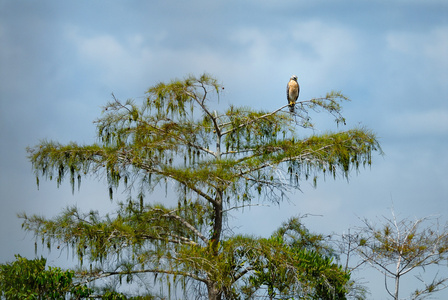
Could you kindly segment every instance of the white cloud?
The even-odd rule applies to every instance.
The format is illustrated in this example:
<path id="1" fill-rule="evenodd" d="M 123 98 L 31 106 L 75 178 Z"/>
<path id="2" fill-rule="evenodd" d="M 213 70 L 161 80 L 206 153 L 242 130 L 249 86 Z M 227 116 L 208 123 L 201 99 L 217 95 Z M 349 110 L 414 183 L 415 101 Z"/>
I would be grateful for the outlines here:
<path id="1" fill-rule="evenodd" d="M 258 28 L 250 27 L 244 27 L 236 29 L 232 34 L 229 39 L 236 44 L 236 49 L 239 49 L 238 54 L 245 57 L 248 61 L 246 62 L 256 61 L 260 62 L 263 61 L 269 63 L 268 57 L 276 52 L 275 48 L 279 47 L 278 46 L 278 38 L 281 33 L 277 31 L 273 31 L 267 32 L 262 30 Z"/>
<path id="2" fill-rule="evenodd" d="M 99 79 L 103 84 L 112 85 L 128 85 L 132 86 L 144 79 L 147 68 L 154 56 L 143 46 L 143 37 L 136 34 L 127 36 L 121 41 L 115 36 L 107 34 L 86 37 L 75 29 L 70 29 L 67 34 L 68 39 L 74 46 L 76 50 L 81 64 L 86 66 L 99 73 Z"/>
<path id="3" fill-rule="evenodd" d="M 144 36 L 137 34 L 121 37 L 106 34 L 87 37 L 76 30 L 71 29 L 67 35 L 77 50 L 81 63 L 92 68 L 96 72 L 100 73 L 100 81 L 108 85 L 129 87 L 136 86 L 146 87 L 158 80 L 169 80 L 176 77 L 182 77 L 189 73 L 198 74 L 203 72 L 220 73 L 235 72 L 239 65 L 232 57 L 224 56 L 221 52 L 214 49 L 199 47 L 195 48 L 173 47 L 167 47 L 164 43 L 169 37 L 162 32 L 154 36 Z"/>
<path id="4" fill-rule="evenodd" d="M 174 77 L 181 77 L 189 73 L 209 72 L 217 76 L 227 85 L 236 82 L 235 73 L 239 79 L 245 78 L 247 84 L 260 84 L 260 96 L 271 97 L 283 94 L 284 83 L 292 73 L 308 81 L 302 83 L 309 88 L 304 93 L 315 93 L 312 87 L 317 84 L 321 93 L 340 86 L 340 82 L 353 79 L 353 71 L 357 66 L 355 57 L 359 49 L 355 32 L 347 28 L 314 20 L 306 22 L 292 22 L 285 28 L 281 26 L 273 27 L 267 30 L 259 27 L 241 26 L 225 31 L 219 40 L 205 40 L 197 45 L 189 43 L 187 48 L 182 46 L 184 38 L 180 33 L 168 35 L 162 30 L 156 33 L 140 34 L 131 33 L 125 36 L 106 34 L 89 36 L 77 28 L 70 28 L 67 32 L 68 39 L 74 46 L 80 59 L 80 63 L 97 73 L 97 79 L 109 86 L 146 87 L 156 80 L 168 80 Z M 180 43 L 170 44 L 174 39 Z M 271 87 L 282 87 L 277 90 Z"/>
<path id="5" fill-rule="evenodd" d="M 309 71 L 313 71 L 310 75 L 314 75 L 314 81 L 322 83 L 334 83 L 353 79 L 353 68 L 357 68 L 357 54 L 360 48 L 354 31 L 345 27 L 319 21 L 310 21 L 295 24 L 292 34 L 297 53 L 295 54 L 300 58 L 301 62 Z"/>
<path id="6" fill-rule="evenodd" d="M 445 85 L 448 80 L 448 26 L 444 26 L 442 27 L 436 27 L 428 31 L 423 32 L 407 31 L 391 32 L 386 36 L 387 46 L 389 49 L 396 53 L 412 59 L 413 64 L 420 64 L 426 66 L 422 71 L 432 75 L 434 79 L 438 81 L 438 83 Z"/>
<path id="7" fill-rule="evenodd" d="M 446 57 L 446 53 L 448 53 L 448 27 L 438 27 L 426 32 L 404 31 L 390 32 L 386 37 L 388 47 L 392 50 L 407 54 L 411 54 L 418 55 L 423 54 L 434 58 L 447 60 Z"/>
<path id="8" fill-rule="evenodd" d="M 231 41 L 235 43 L 245 51 L 240 54 L 250 59 L 259 61 L 264 63 L 268 63 L 274 59 L 279 61 L 294 63 L 297 59 L 314 64 L 336 66 L 347 65 L 347 60 L 358 48 L 354 33 L 348 29 L 314 20 L 315 21 L 302 22 L 290 24 L 286 29 L 279 27 L 267 31 L 260 28 L 248 27 L 241 28 L 232 34 Z"/>
<path id="9" fill-rule="evenodd" d="M 107 35 L 97 37 L 89 38 L 78 38 L 78 49 L 82 55 L 91 60 L 97 61 L 101 63 L 109 63 L 114 61 L 118 61 L 125 58 L 125 52 L 124 48 L 120 45 L 114 37 Z"/>
<path id="10" fill-rule="evenodd" d="M 386 127 L 396 135 L 405 136 L 407 137 L 412 136 L 414 137 L 423 135 L 428 136 L 435 136 L 439 135 L 444 136 L 448 136 L 448 110 L 429 110 L 428 111 L 414 112 L 407 112 L 387 118 Z"/>
<path id="11" fill-rule="evenodd" d="M 429 58 L 441 64 L 444 69 L 448 68 L 448 26 L 444 27 L 436 28 L 429 33 L 423 41 L 423 53 Z"/>
<path id="12" fill-rule="evenodd" d="M 304 44 L 311 48 L 312 52 L 316 55 L 316 58 L 323 59 L 327 61 L 335 61 L 336 63 L 341 61 L 340 56 L 347 56 L 356 51 L 357 47 L 354 34 L 347 28 L 314 20 L 295 24 L 292 34 L 293 37 L 296 42 Z"/>
<path id="13" fill-rule="evenodd" d="M 253 84 L 259 84 L 261 89 L 268 84 L 270 89 L 263 93 L 265 98 L 277 97 L 279 92 L 283 93 L 285 82 L 292 74 L 298 75 L 300 81 L 304 88 L 301 94 L 305 97 L 316 96 L 316 93 L 324 93 L 341 85 L 342 82 L 352 81 L 354 70 L 358 68 L 360 48 L 358 43 L 356 31 L 337 24 L 328 24 L 316 19 L 311 21 L 293 22 L 270 28 L 245 26 L 237 28 L 229 34 L 229 43 L 233 45 L 234 49 L 231 59 L 239 64 L 240 72 L 233 72 L 246 80 L 254 80 Z M 278 91 L 274 90 L 279 87 Z"/>

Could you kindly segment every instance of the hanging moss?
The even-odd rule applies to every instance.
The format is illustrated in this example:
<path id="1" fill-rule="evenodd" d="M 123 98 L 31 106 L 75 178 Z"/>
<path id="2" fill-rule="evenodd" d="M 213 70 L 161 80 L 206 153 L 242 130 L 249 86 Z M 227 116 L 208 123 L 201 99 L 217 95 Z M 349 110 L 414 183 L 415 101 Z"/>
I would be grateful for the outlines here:
<path id="1" fill-rule="evenodd" d="M 276 204 L 281 202 L 290 189 L 300 189 L 301 181 L 310 180 L 315 187 L 321 174 L 348 177 L 350 173 L 371 164 L 373 152 L 382 152 L 375 135 L 364 127 L 342 131 L 307 135 L 306 129 L 313 126 L 311 116 L 313 112 L 327 111 L 338 124 L 344 124 L 341 102 L 349 100 L 339 92 L 331 92 L 324 97 L 300 101 L 293 116 L 288 112 L 287 105 L 271 112 L 255 108 L 231 106 L 222 112 L 215 109 L 223 87 L 214 78 L 205 74 L 199 77 L 190 76 L 182 80 L 156 84 L 148 90 L 144 105 L 138 106 L 130 99 L 123 103 L 112 95 L 113 100 L 105 106 L 103 116 L 95 121 L 99 144 L 81 145 L 74 143 L 63 145 L 47 140 L 28 150 L 38 186 L 40 177 L 56 181 L 58 187 L 68 175 L 73 193 L 76 180 L 79 190 L 82 176 L 95 175 L 106 179 L 110 200 L 114 193 L 122 184 L 129 193 L 127 201 L 112 215 L 101 216 L 96 212 L 82 214 L 72 207 L 53 220 L 23 215 L 25 229 L 33 232 L 49 245 L 55 242 L 69 244 L 82 263 L 86 258 L 91 262 L 116 264 L 114 274 L 132 280 L 132 274 L 144 270 L 166 280 L 165 284 L 175 284 L 188 278 L 208 285 L 231 298 L 243 289 L 235 281 L 248 264 L 266 278 L 251 277 L 253 289 L 260 288 L 255 283 L 274 284 L 269 293 L 273 294 L 276 288 L 289 291 L 287 283 L 298 288 L 300 279 L 308 285 L 314 296 L 329 299 L 324 292 L 319 290 L 324 284 L 308 274 L 300 263 L 301 259 L 314 259 L 319 264 L 308 266 L 317 279 L 329 275 L 317 267 L 332 271 L 342 276 L 329 260 L 313 253 L 292 250 L 293 246 L 286 243 L 283 237 L 276 236 L 269 240 L 225 235 L 225 224 L 228 211 L 241 207 L 260 199 Z M 172 182 L 176 183 L 178 198 L 177 206 L 168 207 L 163 204 L 163 199 L 155 199 L 160 204 L 147 204 L 153 199 L 148 197 L 156 187 L 163 186 L 167 195 Z M 273 262 L 281 264 L 287 262 L 294 266 L 291 274 L 286 263 L 271 273 L 267 272 Z M 276 282 L 270 274 L 278 275 L 281 280 Z"/>

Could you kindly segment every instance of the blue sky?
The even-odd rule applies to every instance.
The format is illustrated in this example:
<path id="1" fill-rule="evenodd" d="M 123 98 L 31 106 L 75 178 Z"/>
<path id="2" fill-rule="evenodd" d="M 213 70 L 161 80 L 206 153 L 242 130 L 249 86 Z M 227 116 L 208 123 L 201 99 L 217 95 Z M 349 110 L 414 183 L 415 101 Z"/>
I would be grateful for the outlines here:
<path id="1" fill-rule="evenodd" d="M 34 257 L 34 238 L 22 231 L 16 213 L 24 211 L 52 217 L 68 205 L 77 205 L 83 209 L 96 209 L 106 212 L 113 209 L 104 181 L 93 178 L 72 196 L 68 182 L 57 190 L 55 182 L 42 182 L 38 191 L 25 148 L 45 139 L 67 142 L 92 143 L 96 141 L 93 120 L 100 116 L 102 106 L 111 99 L 112 92 L 120 99 L 142 100 L 146 89 L 157 82 L 207 72 L 215 76 L 226 87 L 222 103 L 273 109 L 285 104 L 285 87 L 290 75 L 297 74 L 301 87 L 301 99 L 321 96 L 332 90 L 339 90 L 353 100 L 343 107 L 348 126 L 339 129 L 365 126 L 377 133 L 385 153 L 385 157 L 375 156 L 372 167 L 352 176 L 349 182 L 343 179 L 320 181 L 316 190 L 305 182 L 301 192 L 295 193 L 279 207 L 255 207 L 233 215 L 234 231 L 267 236 L 288 217 L 299 214 L 323 215 L 305 219 L 306 225 L 315 232 L 338 233 L 360 224 L 359 217 L 374 220 L 383 215 L 388 216 L 393 205 L 398 216 L 416 218 L 437 214 L 445 222 L 448 217 L 448 2 L 440 0 L 374 1 L 205 1 L 0 1 L 0 239 L 0 263 L 12 260 L 15 253 Z M 382 279 L 365 275 L 374 299 L 385 299 Z M 319 130 L 335 129 L 330 118 L 317 116 Z M 50 262 L 58 266 L 67 257 L 52 253 Z"/>

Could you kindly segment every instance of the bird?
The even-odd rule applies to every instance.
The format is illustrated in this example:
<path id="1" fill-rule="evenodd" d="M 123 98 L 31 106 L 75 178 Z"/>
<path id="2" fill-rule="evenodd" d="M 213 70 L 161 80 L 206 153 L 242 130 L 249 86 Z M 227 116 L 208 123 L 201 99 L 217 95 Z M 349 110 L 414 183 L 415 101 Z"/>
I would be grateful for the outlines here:
<path id="1" fill-rule="evenodd" d="M 291 76 L 289 81 L 287 85 L 287 89 L 286 90 L 289 107 L 290 112 L 293 114 L 296 101 L 299 97 L 300 87 L 297 81 L 297 77 L 298 76 L 295 75 Z"/>

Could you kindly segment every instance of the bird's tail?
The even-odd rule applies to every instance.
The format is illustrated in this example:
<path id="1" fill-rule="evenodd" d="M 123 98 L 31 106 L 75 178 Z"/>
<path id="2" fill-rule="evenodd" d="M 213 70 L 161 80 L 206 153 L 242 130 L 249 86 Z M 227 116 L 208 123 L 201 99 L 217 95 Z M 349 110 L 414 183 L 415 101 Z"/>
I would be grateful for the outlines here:
<path id="1" fill-rule="evenodd" d="M 294 103 L 290 103 L 289 108 L 290 112 L 293 113 L 294 113 L 295 104 Z"/>

